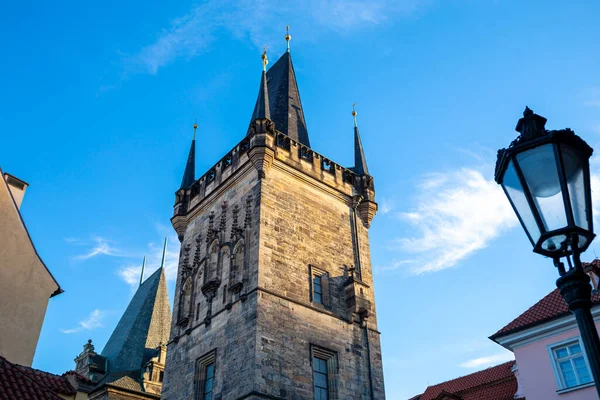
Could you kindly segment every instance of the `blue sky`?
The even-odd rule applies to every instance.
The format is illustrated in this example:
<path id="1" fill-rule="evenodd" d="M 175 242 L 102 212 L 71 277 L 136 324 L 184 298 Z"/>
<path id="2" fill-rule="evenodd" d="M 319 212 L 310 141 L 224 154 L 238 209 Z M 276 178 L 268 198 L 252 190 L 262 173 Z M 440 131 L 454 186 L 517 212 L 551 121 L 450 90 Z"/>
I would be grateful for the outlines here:
<path id="1" fill-rule="evenodd" d="M 370 234 L 388 399 L 406 399 L 433 384 L 507 360 L 511 355 L 486 338 L 553 289 L 557 274 L 550 261 L 534 254 L 492 176 L 496 150 L 509 144 L 516 134 L 513 129 L 526 104 L 548 119 L 549 129 L 571 127 L 596 148 L 600 141 L 600 28 L 597 21 L 600 5 L 590 1 L 442 0 L 355 1 L 347 0 L 279 2 L 272 1 L 128 2 L 110 0 L 99 2 L 4 2 L 0 7 L 3 43 L 0 82 L 1 168 L 31 183 L 21 209 L 38 251 L 66 292 L 50 301 L 33 366 L 58 373 L 74 367 L 73 360 L 89 337 L 101 350 L 129 301 L 138 278 L 142 256 L 148 255 L 149 272 L 159 266 L 162 237 L 169 236 L 171 243 L 167 266 L 172 296 L 178 248 L 169 220 L 189 147 L 194 119 L 199 118 L 197 172 L 202 174 L 245 135 L 260 79 L 262 46 L 267 45 L 272 63 L 285 50 L 285 24 L 290 26 L 292 52 L 313 149 L 348 167 L 353 164 L 351 103 L 357 102 L 358 118 L 370 172 L 374 175 L 380 207 Z M 593 161 L 594 187 L 600 190 L 600 166 Z M 584 258 L 592 259 L 600 243 L 596 240 Z"/>

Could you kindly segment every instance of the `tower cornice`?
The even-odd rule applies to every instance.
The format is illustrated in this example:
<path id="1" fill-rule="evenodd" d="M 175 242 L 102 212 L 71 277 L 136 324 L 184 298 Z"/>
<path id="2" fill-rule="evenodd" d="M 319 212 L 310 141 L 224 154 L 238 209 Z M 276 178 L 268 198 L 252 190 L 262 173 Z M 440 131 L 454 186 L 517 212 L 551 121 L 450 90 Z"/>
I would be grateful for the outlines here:
<path id="1" fill-rule="evenodd" d="M 342 166 L 282 133 L 259 133 L 247 136 L 187 189 L 177 190 L 172 222 L 181 239 L 188 221 L 201 205 L 226 190 L 239 178 L 241 173 L 253 165 L 260 176 L 268 173 L 268 169 L 273 165 L 321 190 L 351 205 L 353 195 L 362 195 L 364 199 L 360 214 L 366 226 L 368 227 L 377 209 L 377 204 L 374 200 L 375 193 L 372 176 L 366 175 L 360 176 L 350 169 Z"/>

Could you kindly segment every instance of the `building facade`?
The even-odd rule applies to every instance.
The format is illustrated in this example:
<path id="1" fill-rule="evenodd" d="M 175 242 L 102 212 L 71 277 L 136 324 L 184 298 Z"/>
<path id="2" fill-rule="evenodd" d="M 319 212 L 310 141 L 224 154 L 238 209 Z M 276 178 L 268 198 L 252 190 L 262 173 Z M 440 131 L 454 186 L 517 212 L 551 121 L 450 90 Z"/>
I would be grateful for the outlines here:
<path id="1" fill-rule="evenodd" d="M 247 133 L 238 144 L 200 178 L 195 177 L 195 139 L 192 144 L 181 188 L 177 191 L 172 223 L 182 243 L 170 341 L 168 347 L 163 399 L 385 399 L 383 375 L 369 248 L 369 226 L 377 209 L 373 181 L 368 171 L 356 123 L 354 128 L 355 166 L 344 168 L 311 149 L 291 56 L 289 50 L 266 72 L 266 53 L 259 94 Z"/>
<path id="2" fill-rule="evenodd" d="M 558 289 L 556 289 L 493 335 L 490 338 L 514 353 L 518 368 L 519 392 L 526 394 L 528 400 L 551 400 L 556 399 L 577 400 L 597 399 L 597 394 L 575 317 L 569 310 Z M 600 260 L 595 260 L 591 263 L 584 263 L 585 269 L 590 275 L 594 291 L 592 297 L 592 315 L 596 323 L 596 327 L 600 331 L 600 294 L 598 290 L 598 276 L 600 276 Z"/>
<path id="3" fill-rule="evenodd" d="M 2 177 L 0 181 L 0 344 L 0 356 L 5 357 L 8 361 L 26 366 L 31 366 L 45 315 L 49 299 L 63 291 L 46 266 L 37 252 L 20 212 L 20 208 L 28 183 L 0 170 Z"/>

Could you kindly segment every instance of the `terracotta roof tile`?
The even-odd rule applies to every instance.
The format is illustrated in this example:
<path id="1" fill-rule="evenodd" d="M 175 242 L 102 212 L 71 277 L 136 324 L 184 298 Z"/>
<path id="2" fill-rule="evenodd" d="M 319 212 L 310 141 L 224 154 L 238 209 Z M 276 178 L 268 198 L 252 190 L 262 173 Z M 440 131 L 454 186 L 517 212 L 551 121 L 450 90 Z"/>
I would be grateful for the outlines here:
<path id="1" fill-rule="evenodd" d="M 63 399 L 57 393 L 68 395 L 75 394 L 75 390 L 69 383 L 66 378 L 27 367 L 11 363 L 11 362 L 0 356 L 0 400 L 59 400 Z"/>
<path id="2" fill-rule="evenodd" d="M 417 399 L 422 400 L 435 400 L 442 392 L 451 393 L 458 396 L 464 400 L 513 400 L 517 389 L 517 381 L 512 371 L 515 361 L 511 361 L 491 368 L 435 385 L 428 387 L 424 393 Z"/>
<path id="3" fill-rule="evenodd" d="M 499 337 L 525 329 L 534 325 L 560 317 L 569 313 L 568 306 L 560 294 L 559 289 L 555 289 L 511 322 L 492 335 L 490 339 L 494 340 Z M 600 293 L 592 293 L 592 302 L 595 304 L 600 304 Z M 584 267 L 593 263 L 584 263 Z M 600 260 L 594 260 L 595 263 Z"/>
<path id="4" fill-rule="evenodd" d="M 67 377 L 52 374 L 47 372 L 32 368 L 19 365 L 17 367 L 27 374 L 33 379 L 39 382 L 56 393 L 67 395 L 72 395 L 76 393 L 76 390 L 74 389 L 66 378 Z"/>

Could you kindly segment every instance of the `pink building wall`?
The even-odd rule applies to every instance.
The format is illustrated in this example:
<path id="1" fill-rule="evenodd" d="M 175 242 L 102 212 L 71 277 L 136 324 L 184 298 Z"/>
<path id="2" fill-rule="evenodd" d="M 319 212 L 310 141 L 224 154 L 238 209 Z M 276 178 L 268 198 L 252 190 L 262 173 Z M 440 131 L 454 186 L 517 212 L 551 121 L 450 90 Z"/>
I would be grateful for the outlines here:
<path id="1" fill-rule="evenodd" d="M 578 328 L 524 345 L 514 349 L 515 358 L 518 366 L 520 386 L 528 400 L 599 400 L 594 386 L 584 388 L 565 393 L 557 393 L 559 386 L 553 368 L 553 362 L 548 351 L 548 346 L 580 336 Z M 600 322 L 595 324 L 600 331 Z"/>

